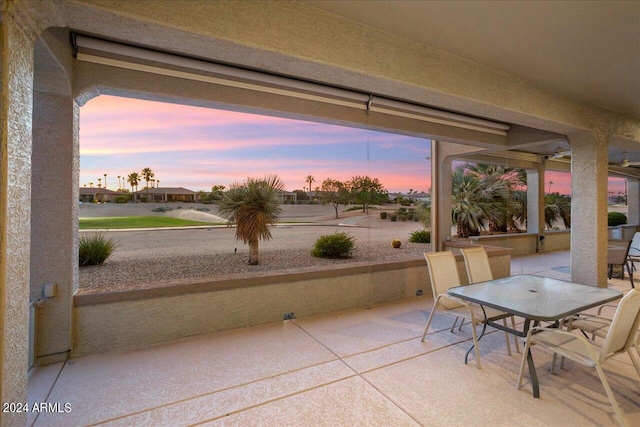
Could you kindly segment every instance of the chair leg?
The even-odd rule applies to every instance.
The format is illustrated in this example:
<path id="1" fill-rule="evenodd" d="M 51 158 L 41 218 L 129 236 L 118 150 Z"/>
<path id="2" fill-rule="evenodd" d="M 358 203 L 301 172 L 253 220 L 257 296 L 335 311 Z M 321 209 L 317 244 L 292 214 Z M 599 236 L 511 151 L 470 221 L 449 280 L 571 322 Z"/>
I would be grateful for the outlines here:
<path id="1" fill-rule="evenodd" d="M 421 338 L 421 342 L 424 342 L 426 336 L 431 322 L 432 322 L 433 317 L 436 310 L 435 304 L 434 302 L 434 306 L 433 306 L 429 317 L 423 334 Z"/>
<path id="2" fill-rule="evenodd" d="M 525 345 L 525 347 L 523 351 L 523 355 L 519 372 L 516 388 L 518 391 L 522 386 L 522 381 L 524 373 L 525 364 L 526 364 L 527 355 L 530 350 L 530 344 L 528 340 Z"/>
<path id="3" fill-rule="evenodd" d="M 456 326 L 457 322 L 459 318 L 457 316 L 454 320 L 454 322 L 450 330 L 450 332 L 452 332 L 453 333 Z"/>
<path id="4" fill-rule="evenodd" d="M 462 317 L 461 322 L 459 326 L 458 331 L 461 331 L 462 329 L 463 323 L 464 325 L 465 319 L 463 318 Z"/>
<path id="5" fill-rule="evenodd" d="M 505 335 L 507 347 L 508 355 L 511 356 L 512 354 L 511 350 L 509 333 L 505 331 Z M 506 318 L 503 318 L 503 324 L 506 329 L 507 325 Z"/>
<path id="6" fill-rule="evenodd" d="M 627 425 L 625 417 L 618 404 L 614 396 L 602 369 L 600 365 L 597 363 L 595 367 L 600 378 L 602 384 L 613 408 L 618 420 L 623 427 Z"/>
<path id="7" fill-rule="evenodd" d="M 551 367 L 551 371 L 550 371 L 552 375 L 555 374 L 555 368 L 558 354 L 554 352 Z"/>
<path id="8" fill-rule="evenodd" d="M 472 329 L 473 340 L 474 342 L 474 347 L 476 359 L 477 368 L 480 370 L 481 366 L 478 341 L 476 327 L 476 323 L 472 321 L 471 323 L 472 325 L 471 329 Z"/>
<path id="9" fill-rule="evenodd" d="M 611 279 L 612 277 L 613 265 L 610 264 L 609 266 L 608 279 Z"/>

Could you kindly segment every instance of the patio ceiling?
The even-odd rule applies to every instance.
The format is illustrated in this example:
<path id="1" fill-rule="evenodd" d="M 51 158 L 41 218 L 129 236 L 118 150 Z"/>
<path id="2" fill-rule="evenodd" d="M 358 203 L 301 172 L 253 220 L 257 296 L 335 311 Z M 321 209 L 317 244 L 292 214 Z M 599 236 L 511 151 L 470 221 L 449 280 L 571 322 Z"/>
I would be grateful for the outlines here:
<path id="1" fill-rule="evenodd" d="M 580 100 L 635 117 L 640 117 L 640 2 L 631 1 L 611 2 L 552 2 L 422 1 L 357 1 L 305 0 L 306 4 L 352 20 L 450 53 L 469 60 L 522 78 L 552 90 L 570 95 Z M 622 146 L 613 141 L 608 151 L 612 172 L 638 176 L 640 172 L 632 163 L 640 161 L 640 146 Z M 525 152 L 553 156 L 559 145 L 557 141 L 526 148 Z M 623 168 L 618 165 L 625 156 L 633 166 Z M 567 142 L 560 145 L 562 150 L 571 150 Z"/>
<path id="2" fill-rule="evenodd" d="M 583 101 L 640 118 L 640 12 L 640 3 L 636 1 L 564 2 L 560 1 L 542 2 L 444 1 L 399 1 L 305 0 L 307 4 L 350 19 L 418 42 L 537 83 L 547 88 L 571 95 Z"/>

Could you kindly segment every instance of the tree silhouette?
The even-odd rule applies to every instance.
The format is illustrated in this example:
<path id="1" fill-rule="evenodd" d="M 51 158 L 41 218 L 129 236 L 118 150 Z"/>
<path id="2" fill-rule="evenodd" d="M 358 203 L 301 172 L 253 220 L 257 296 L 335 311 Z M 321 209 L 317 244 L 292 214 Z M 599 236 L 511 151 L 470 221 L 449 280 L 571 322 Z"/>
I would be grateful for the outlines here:
<path id="1" fill-rule="evenodd" d="M 146 183 L 147 201 L 149 201 L 149 181 L 154 177 L 154 173 L 151 169 L 147 167 L 142 170 L 142 176 Z"/>
<path id="2" fill-rule="evenodd" d="M 136 189 L 139 183 L 139 174 L 136 172 L 131 172 L 127 177 L 127 181 L 130 185 L 132 189 L 132 200 L 135 204 L 135 187 Z"/>
<path id="3" fill-rule="evenodd" d="M 327 202 L 332 203 L 335 211 L 336 218 L 338 218 L 338 208 L 341 203 L 345 205 L 349 203 L 350 196 L 348 188 L 343 182 L 328 178 L 323 181 L 321 189 L 323 202 Z"/>
<path id="4" fill-rule="evenodd" d="M 306 178 L 306 182 L 310 183 L 309 184 L 309 195 L 311 195 L 311 186 L 314 181 L 315 183 L 315 179 L 312 175 L 308 175 Z"/>

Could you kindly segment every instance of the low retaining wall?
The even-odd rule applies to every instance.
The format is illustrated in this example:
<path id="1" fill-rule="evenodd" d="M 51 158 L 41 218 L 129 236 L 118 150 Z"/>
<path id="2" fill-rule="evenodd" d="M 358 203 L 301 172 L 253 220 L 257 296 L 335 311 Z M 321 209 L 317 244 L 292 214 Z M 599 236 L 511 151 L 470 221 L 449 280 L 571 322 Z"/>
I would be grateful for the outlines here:
<path id="1" fill-rule="evenodd" d="M 281 321 L 285 313 L 294 313 L 294 317 L 304 317 L 353 308 L 362 307 L 414 297 L 419 290 L 424 294 L 432 294 L 424 258 L 400 262 L 369 264 L 353 264 L 327 270 L 298 269 L 287 273 L 247 277 L 222 277 L 199 283 L 179 283 L 165 287 L 124 292 L 78 295 L 74 296 L 72 357 L 162 342 L 186 337 L 272 322 Z M 510 275 L 510 249 L 487 247 L 494 277 L 502 277 Z M 462 281 L 467 284 L 463 258 L 458 254 L 458 268 Z"/>
<path id="2" fill-rule="evenodd" d="M 571 230 L 558 230 L 554 231 L 545 231 L 545 250 L 546 252 L 562 250 L 569 250 L 571 245 Z"/>
<path id="3" fill-rule="evenodd" d="M 632 240 L 639 227 L 638 225 L 632 225 L 621 225 L 613 227 L 611 226 L 608 227 L 608 238 L 611 239 Z"/>
<path id="4" fill-rule="evenodd" d="M 517 256 L 537 253 L 538 248 L 537 243 L 538 235 L 525 233 L 515 233 L 513 234 L 507 234 L 485 235 L 477 237 L 479 243 L 483 245 L 488 245 L 512 249 L 512 255 Z M 545 242 L 544 251 L 569 250 L 571 242 L 570 230 L 555 230 L 544 232 Z M 452 241 L 455 242 L 466 242 L 467 240 Z M 450 242 L 444 242 L 446 248 Z"/>

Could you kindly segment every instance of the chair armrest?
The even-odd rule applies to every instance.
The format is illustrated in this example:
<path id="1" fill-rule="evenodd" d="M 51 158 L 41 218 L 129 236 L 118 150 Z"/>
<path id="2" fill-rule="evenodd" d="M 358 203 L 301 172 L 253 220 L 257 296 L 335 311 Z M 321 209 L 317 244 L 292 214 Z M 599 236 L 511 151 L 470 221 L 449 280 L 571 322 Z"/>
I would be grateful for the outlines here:
<path id="1" fill-rule="evenodd" d="M 609 304 L 604 304 L 599 307 L 597 312 L 597 316 L 600 316 L 603 308 L 612 308 L 617 309 L 617 305 Z"/>
<path id="2" fill-rule="evenodd" d="M 445 299 L 449 300 L 465 307 L 469 311 L 470 317 L 473 323 L 476 324 L 476 321 L 473 308 L 472 308 L 470 303 L 464 300 L 452 296 L 447 294 L 440 294 L 434 302 L 434 306 L 440 310 L 444 312 L 450 310 L 440 305 L 440 300 Z M 479 324 L 487 322 L 486 316 Z"/>
<path id="3" fill-rule="evenodd" d="M 536 327 L 529 329 L 526 339 L 528 341 L 530 340 L 531 336 L 537 332 L 542 332 L 566 336 L 578 341 L 584 345 L 589 355 L 594 361 L 598 359 L 594 349 L 592 343 L 583 336 L 559 329 L 554 328 Z M 548 346 L 543 344 L 543 348 L 544 347 L 559 349 L 559 346 Z M 535 342 L 530 344 L 536 344 Z"/>

